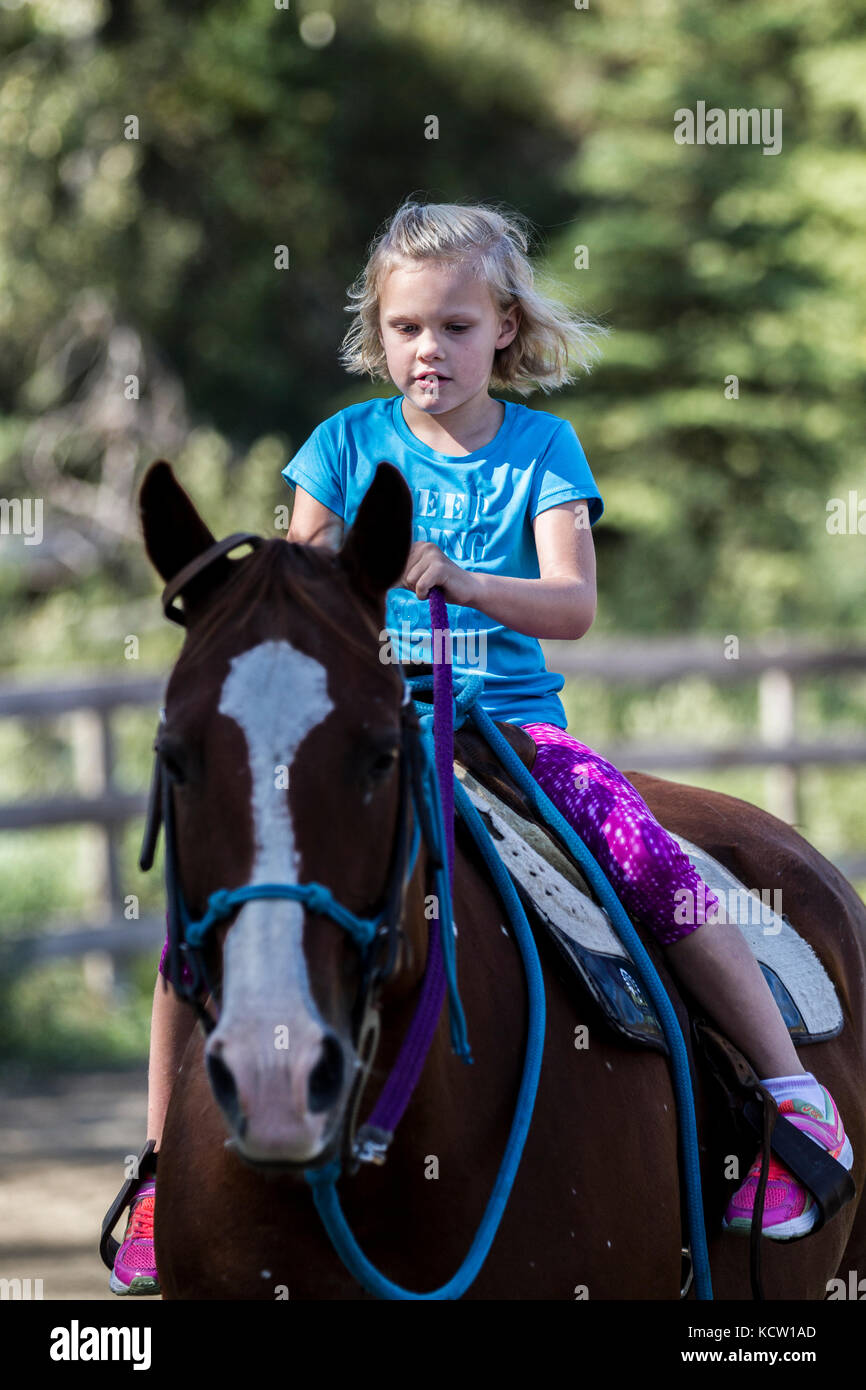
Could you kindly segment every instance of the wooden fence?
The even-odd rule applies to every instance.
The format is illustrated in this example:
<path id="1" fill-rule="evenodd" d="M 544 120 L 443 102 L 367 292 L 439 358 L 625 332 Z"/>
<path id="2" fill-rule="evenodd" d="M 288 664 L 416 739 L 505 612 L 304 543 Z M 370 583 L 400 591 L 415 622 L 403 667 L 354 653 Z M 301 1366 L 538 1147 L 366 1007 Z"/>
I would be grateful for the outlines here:
<path id="1" fill-rule="evenodd" d="M 700 742 L 697 730 L 685 729 L 675 745 L 633 743 L 602 746 L 597 750 L 620 768 L 675 773 L 682 769 L 760 767 L 766 770 L 765 807 L 791 824 L 800 821 L 799 774 L 808 765 L 866 764 L 866 737 L 807 740 L 797 735 L 797 682 L 822 674 L 855 676 L 866 670 L 866 647 L 824 648 L 781 641 L 750 642 L 736 657 L 731 654 L 732 639 L 714 643 L 701 639 L 616 641 L 594 638 L 580 643 L 543 642 L 549 667 L 571 677 L 651 687 L 699 673 L 720 684 L 756 680 L 758 697 L 754 736 L 720 748 Z M 63 722 L 73 750 L 76 792 L 0 805 L 0 830 L 11 831 L 69 824 L 91 826 L 94 831 L 90 869 L 95 891 L 91 921 L 70 923 L 65 930 L 0 937 L 0 965 L 8 969 L 59 956 L 86 955 L 96 973 L 110 974 L 110 962 L 157 946 L 164 929 L 163 917 L 125 920 L 117 840 L 123 826 L 144 814 L 147 787 L 131 795 L 115 785 L 114 712 L 123 707 L 150 708 L 155 727 L 164 684 L 159 678 L 128 681 L 98 679 L 77 685 L 0 687 L 0 717 Z M 866 856 L 839 856 L 837 866 L 849 877 L 866 876 Z"/>

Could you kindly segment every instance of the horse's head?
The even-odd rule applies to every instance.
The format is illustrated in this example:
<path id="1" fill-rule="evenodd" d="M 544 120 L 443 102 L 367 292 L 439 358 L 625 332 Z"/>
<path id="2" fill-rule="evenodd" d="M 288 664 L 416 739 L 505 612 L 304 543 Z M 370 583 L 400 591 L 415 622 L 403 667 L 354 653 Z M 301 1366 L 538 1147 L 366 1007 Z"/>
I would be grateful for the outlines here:
<path id="1" fill-rule="evenodd" d="M 213 891 L 265 883 L 322 884 L 356 917 L 369 918 L 384 899 L 400 799 L 402 673 L 380 659 L 386 593 L 403 572 L 411 543 L 412 494 L 396 468 L 381 464 L 339 554 L 271 539 L 238 561 L 221 554 L 196 573 L 196 561 L 215 541 L 166 462 L 152 464 L 141 487 L 140 506 L 148 555 L 166 582 L 192 569 L 182 589 L 186 638 L 168 685 L 159 743 L 163 768 L 170 779 L 179 882 L 191 919 L 201 918 Z M 250 1161 L 305 1166 L 328 1157 L 337 1143 L 358 1066 L 352 1026 L 362 984 L 361 951 L 351 936 L 330 917 L 299 900 L 253 898 L 241 904 L 208 935 L 204 956 L 219 1015 L 204 1048 L 210 1081 L 238 1151 Z M 423 945 L 403 953 L 389 989 L 411 989 L 423 965 Z"/>

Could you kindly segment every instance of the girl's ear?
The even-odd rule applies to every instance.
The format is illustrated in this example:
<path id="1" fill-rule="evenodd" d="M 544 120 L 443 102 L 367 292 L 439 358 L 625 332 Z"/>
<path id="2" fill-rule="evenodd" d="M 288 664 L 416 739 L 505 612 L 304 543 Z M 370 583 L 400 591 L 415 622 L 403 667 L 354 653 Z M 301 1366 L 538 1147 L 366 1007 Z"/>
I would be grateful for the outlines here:
<path id="1" fill-rule="evenodd" d="M 507 342 L 497 344 L 500 349 L 510 345 L 514 340 L 518 333 L 522 316 L 522 311 L 520 306 L 516 301 L 506 312 L 503 316 L 504 321 L 512 318 L 513 322 L 509 327 L 503 328 L 500 337 L 507 337 Z"/>
<path id="2" fill-rule="evenodd" d="M 337 556 L 339 565 L 344 569 L 361 595 L 379 606 L 387 592 L 403 574 L 412 542 L 412 495 L 404 478 L 397 468 L 386 462 L 380 462 L 373 480 L 360 505 L 355 519 Z"/>

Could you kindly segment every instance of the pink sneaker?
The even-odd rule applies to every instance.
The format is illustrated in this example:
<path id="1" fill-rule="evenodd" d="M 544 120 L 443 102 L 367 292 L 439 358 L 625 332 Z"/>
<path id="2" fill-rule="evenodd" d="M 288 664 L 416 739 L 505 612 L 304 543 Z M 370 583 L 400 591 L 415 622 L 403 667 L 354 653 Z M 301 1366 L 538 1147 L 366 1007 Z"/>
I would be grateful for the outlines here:
<path id="1" fill-rule="evenodd" d="M 110 1277 L 110 1288 L 115 1294 L 152 1295 L 160 1293 L 153 1246 L 153 1219 L 155 1199 L 155 1180 L 146 1180 L 141 1186 L 131 1204 L 129 1217 L 123 1241 L 120 1245 Z"/>
<path id="2" fill-rule="evenodd" d="M 807 1234 L 818 1221 L 819 1210 L 812 1196 L 777 1158 L 771 1153 L 765 1196 L 762 1231 L 765 1236 L 782 1241 L 796 1239 Z M 779 1103 L 779 1114 L 824 1148 L 849 1171 L 853 1163 L 853 1152 L 836 1105 L 827 1089 L 821 1085 L 825 1106 L 824 1115 L 810 1102 L 797 1098 L 788 1098 Z M 760 1153 L 743 1183 L 729 1201 L 722 1224 L 724 1229 L 749 1234 L 761 1166 Z"/>

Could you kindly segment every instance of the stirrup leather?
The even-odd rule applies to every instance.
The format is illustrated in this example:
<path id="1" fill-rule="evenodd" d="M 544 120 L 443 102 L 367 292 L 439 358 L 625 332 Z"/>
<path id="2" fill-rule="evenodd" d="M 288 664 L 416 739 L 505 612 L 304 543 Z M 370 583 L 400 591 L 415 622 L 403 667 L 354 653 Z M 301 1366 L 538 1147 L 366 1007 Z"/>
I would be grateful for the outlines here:
<path id="1" fill-rule="evenodd" d="M 155 1140 L 149 1138 L 137 1158 L 137 1175 L 126 1179 L 103 1220 L 99 1248 L 99 1253 L 108 1270 L 113 1270 L 120 1243 L 113 1237 L 112 1233 L 123 1211 L 131 1204 L 136 1190 L 144 1180 L 155 1177 L 158 1155 L 154 1152 Z"/>
<path id="2" fill-rule="evenodd" d="M 777 1157 L 811 1194 L 818 1208 L 818 1219 L 809 1234 L 816 1232 L 855 1196 L 856 1188 L 850 1172 L 826 1150 L 793 1125 L 783 1114 L 772 1130 L 770 1145 Z M 761 1107 L 753 1100 L 748 1100 L 743 1109 L 744 1118 L 758 1134 L 762 1133 Z"/>

